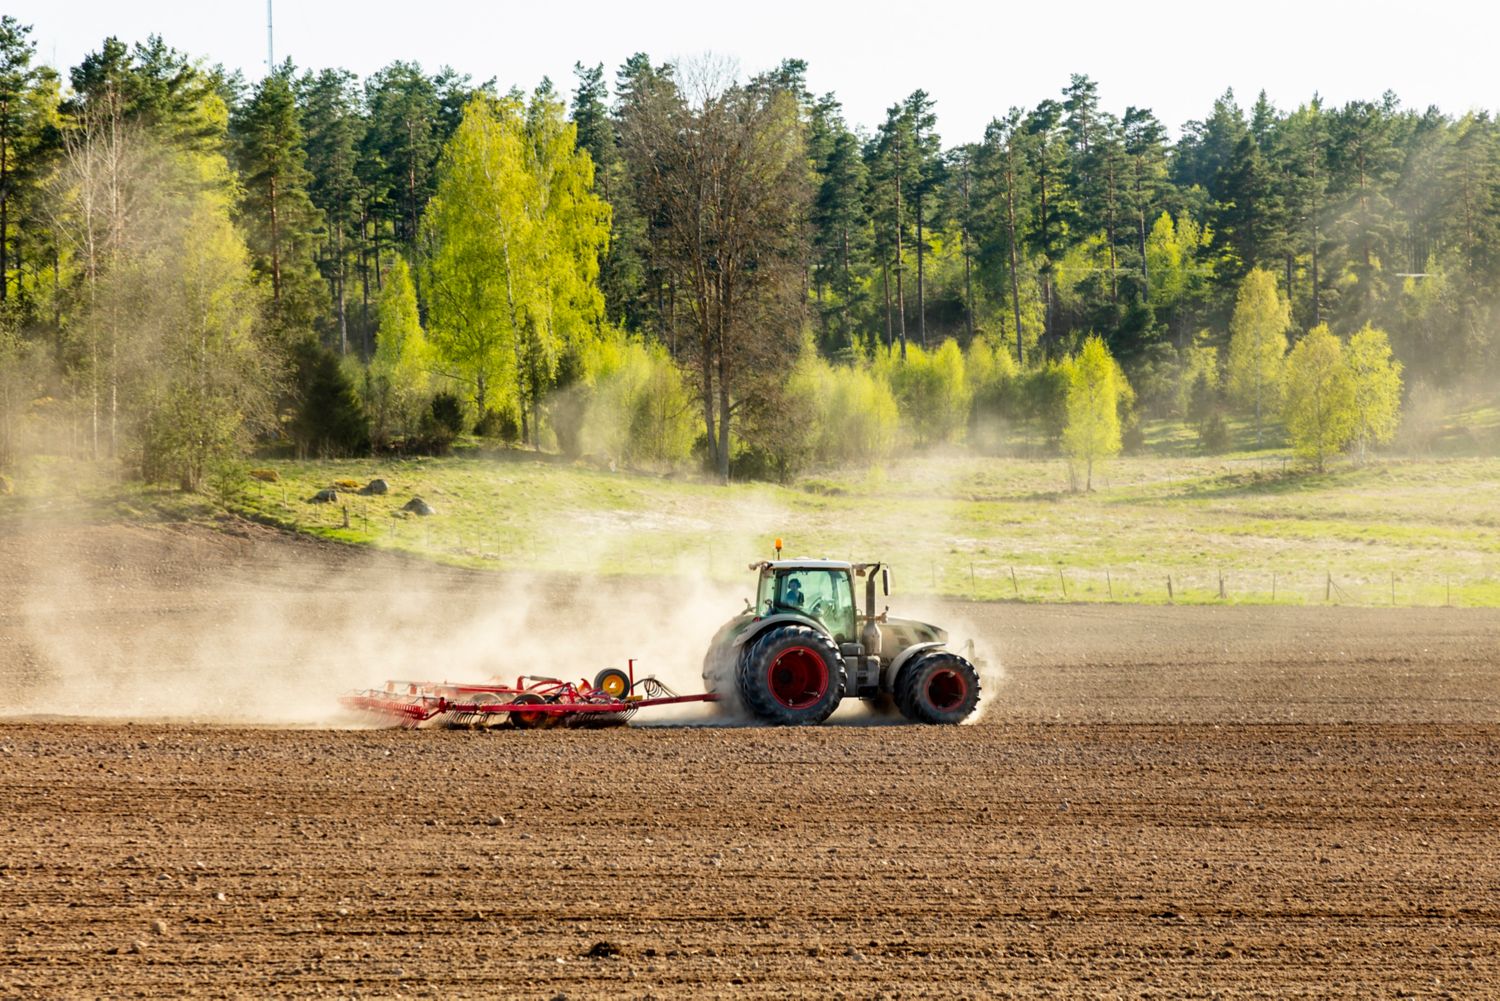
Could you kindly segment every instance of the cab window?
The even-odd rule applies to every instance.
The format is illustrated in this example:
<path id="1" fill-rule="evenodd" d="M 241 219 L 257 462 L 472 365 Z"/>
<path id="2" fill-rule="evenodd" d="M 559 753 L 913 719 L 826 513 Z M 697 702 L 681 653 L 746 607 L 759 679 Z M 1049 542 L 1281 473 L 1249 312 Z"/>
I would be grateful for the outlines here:
<path id="1" fill-rule="evenodd" d="M 776 574 L 767 573 L 761 577 L 757 605 L 763 615 L 790 612 L 806 615 L 823 622 L 838 642 L 852 642 L 854 635 L 854 609 L 851 585 L 847 574 L 836 570 L 807 569 L 786 571 Z"/>

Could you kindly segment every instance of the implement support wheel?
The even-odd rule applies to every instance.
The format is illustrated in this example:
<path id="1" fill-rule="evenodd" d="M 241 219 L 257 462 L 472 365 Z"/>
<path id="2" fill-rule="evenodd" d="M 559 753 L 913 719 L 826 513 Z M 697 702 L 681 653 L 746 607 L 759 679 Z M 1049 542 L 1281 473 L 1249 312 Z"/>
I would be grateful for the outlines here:
<path id="1" fill-rule="evenodd" d="M 594 678 L 593 687 L 597 690 L 614 698 L 623 698 L 630 694 L 631 688 L 630 677 L 626 672 L 616 668 L 607 668 L 600 671 Z"/>

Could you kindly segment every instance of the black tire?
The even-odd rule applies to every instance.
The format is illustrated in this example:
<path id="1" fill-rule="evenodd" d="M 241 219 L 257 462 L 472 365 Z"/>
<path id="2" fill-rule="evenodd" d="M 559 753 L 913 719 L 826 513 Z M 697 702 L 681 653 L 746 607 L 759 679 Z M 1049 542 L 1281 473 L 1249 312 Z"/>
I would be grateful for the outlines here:
<path id="1" fill-rule="evenodd" d="M 628 672 L 615 668 L 605 668 L 596 675 L 593 681 L 593 687 L 597 690 L 617 698 L 624 698 L 631 693 L 631 681 Z"/>
<path id="2" fill-rule="evenodd" d="M 894 688 L 896 705 L 907 719 L 917 723 L 949 725 L 960 723 L 972 715 L 980 696 L 980 682 L 977 670 L 964 658 L 947 651 L 934 651 L 919 655 L 900 670 Z"/>
<path id="3" fill-rule="evenodd" d="M 785 625 L 769 629 L 754 641 L 741 657 L 738 670 L 738 691 L 747 709 L 756 719 L 775 725 L 816 725 L 827 719 L 838 705 L 844 693 L 845 676 L 843 663 L 837 647 L 827 635 L 803 625 Z"/>
<path id="4" fill-rule="evenodd" d="M 739 693 L 736 656 L 741 652 L 727 642 L 721 642 L 717 636 L 704 657 L 702 674 L 705 690 L 719 697 L 714 704 L 721 713 L 734 719 L 744 719 L 748 714 Z"/>

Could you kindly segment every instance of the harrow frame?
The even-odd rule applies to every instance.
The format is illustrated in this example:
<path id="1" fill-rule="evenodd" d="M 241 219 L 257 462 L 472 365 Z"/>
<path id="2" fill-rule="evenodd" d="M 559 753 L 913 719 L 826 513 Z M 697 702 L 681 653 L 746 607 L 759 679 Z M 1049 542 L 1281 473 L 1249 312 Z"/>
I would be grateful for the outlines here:
<path id="1" fill-rule="evenodd" d="M 380 716 L 406 728 L 415 728 L 443 716 L 452 726 L 487 727 L 510 724 L 522 729 L 544 728 L 561 724 L 573 726 L 603 726 L 624 724 L 641 708 L 719 700 L 713 693 L 678 695 L 653 677 L 636 679 L 634 659 L 628 661 L 628 685 L 623 695 L 612 694 L 586 679 L 574 683 L 553 677 L 520 674 L 513 685 L 500 682 L 476 683 L 388 680 L 383 687 L 355 691 L 340 697 L 342 706 Z"/>

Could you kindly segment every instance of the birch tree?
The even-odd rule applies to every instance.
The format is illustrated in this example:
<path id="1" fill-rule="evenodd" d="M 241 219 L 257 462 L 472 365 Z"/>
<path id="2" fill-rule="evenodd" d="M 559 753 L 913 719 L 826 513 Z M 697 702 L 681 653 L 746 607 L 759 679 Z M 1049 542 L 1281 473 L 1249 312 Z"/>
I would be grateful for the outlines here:
<path id="1" fill-rule="evenodd" d="M 1253 410 L 1257 445 L 1261 443 L 1263 423 L 1276 413 L 1280 403 L 1287 345 L 1286 332 L 1290 322 L 1289 305 L 1277 290 L 1274 276 L 1268 271 L 1257 268 L 1250 271 L 1240 285 L 1231 322 L 1228 364 L 1229 391 L 1238 403 Z"/>

